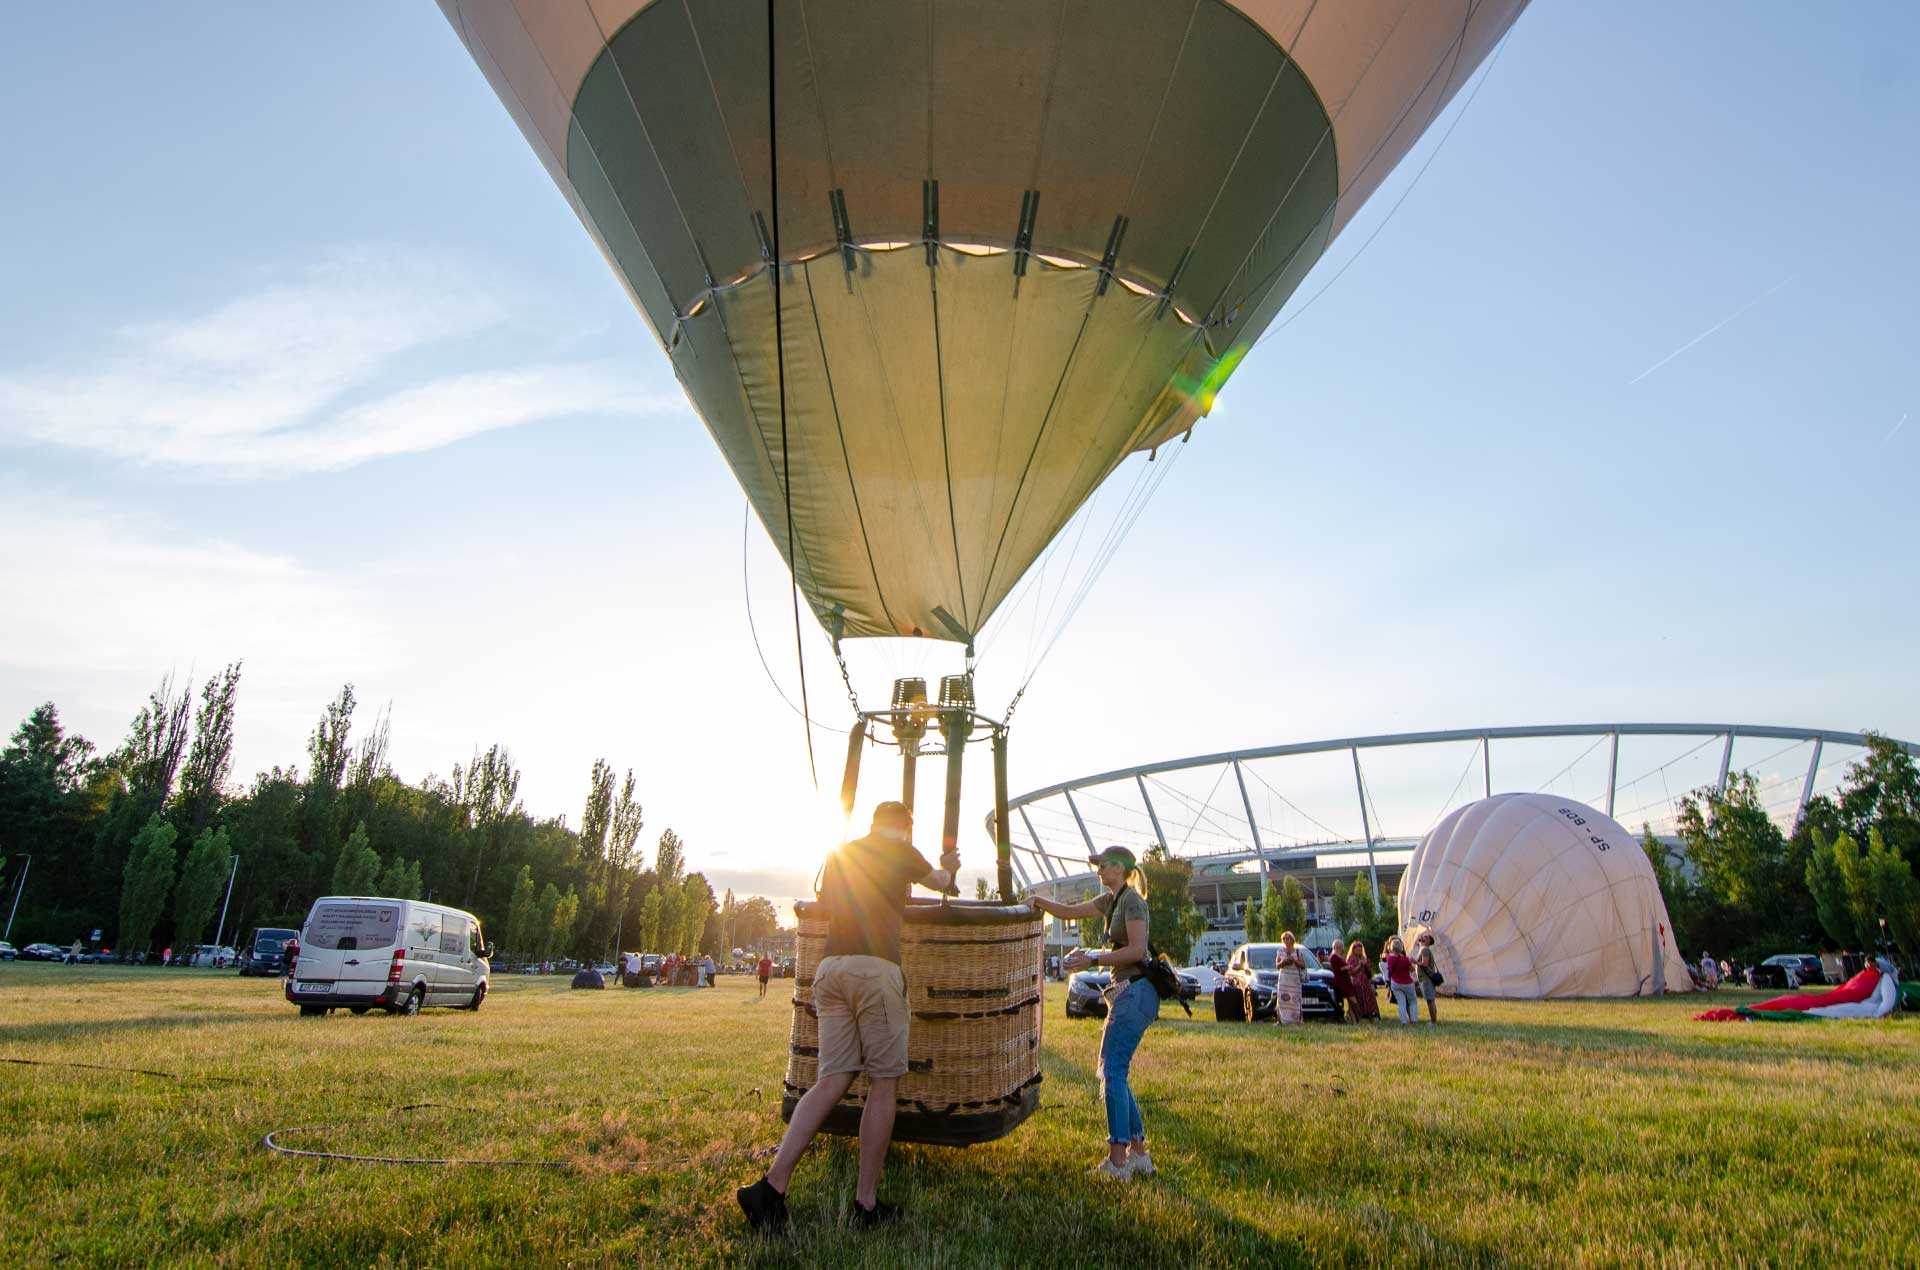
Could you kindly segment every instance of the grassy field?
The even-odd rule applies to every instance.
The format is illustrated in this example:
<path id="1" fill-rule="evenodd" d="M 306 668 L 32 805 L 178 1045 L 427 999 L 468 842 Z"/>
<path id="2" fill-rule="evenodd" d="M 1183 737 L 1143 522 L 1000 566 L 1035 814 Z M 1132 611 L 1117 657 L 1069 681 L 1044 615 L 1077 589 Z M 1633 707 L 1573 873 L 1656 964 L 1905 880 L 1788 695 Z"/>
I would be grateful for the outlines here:
<path id="1" fill-rule="evenodd" d="M 820 1146 L 795 1175 L 793 1236 L 771 1245 L 747 1235 L 730 1193 L 761 1167 L 746 1154 L 775 1141 L 789 1007 L 778 980 L 765 1003 L 740 979 L 713 990 L 569 992 L 563 978 L 503 978 L 480 1012 L 300 1019 L 271 982 L 222 973 L 0 964 L 0 1058 L 147 1068 L 177 1077 L 0 1062 L 0 1265 L 85 1264 L 679 1263 L 904 1264 L 1913 1264 L 1920 1241 L 1912 1184 L 1920 1149 L 1920 1020 L 1792 1025 L 1691 1023 L 1698 1000 L 1593 1004 L 1444 1003 L 1441 1028 L 1222 1025 L 1175 1015 L 1149 1033 L 1134 1071 L 1161 1177 L 1117 1188 L 1086 1177 L 1104 1138 L 1094 1068 L 1099 1023 L 1062 1020 L 1057 995 L 1049 1002 L 1042 1111 L 1006 1140 L 964 1151 L 896 1146 L 883 1194 L 908 1210 L 898 1227 L 866 1236 L 847 1230 L 855 1161 L 843 1142 Z M 289 1146 L 359 1154 L 570 1161 L 565 1170 L 381 1166 L 278 1157 L 260 1145 L 272 1130 Z"/>

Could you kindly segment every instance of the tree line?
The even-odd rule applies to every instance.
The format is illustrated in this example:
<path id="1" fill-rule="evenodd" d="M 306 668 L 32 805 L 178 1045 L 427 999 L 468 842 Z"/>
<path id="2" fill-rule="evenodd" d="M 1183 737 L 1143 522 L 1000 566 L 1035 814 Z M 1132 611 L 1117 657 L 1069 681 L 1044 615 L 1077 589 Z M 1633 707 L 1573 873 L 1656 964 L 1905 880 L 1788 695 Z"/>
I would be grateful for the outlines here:
<path id="1" fill-rule="evenodd" d="M 1796 824 L 1786 832 L 1767 814 L 1751 773 L 1730 778 L 1724 788 L 1704 788 L 1682 798 L 1676 825 L 1682 851 L 1675 854 L 1645 826 L 1640 840 L 1652 863 L 1680 946 L 1691 957 L 1703 951 L 1747 961 L 1824 946 L 1857 951 L 1896 950 L 1908 965 L 1920 960 L 1920 795 L 1920 771 L 1911 755 L 1889 739 L 1868 733 L 1866 754 L 1849 766 L 1836 793 L 1812 797 Z"/>
<path id="2" fill-rule="evenodd" d="M 519 797 L 521 774 L 507 747 L 498 743 L 414 784 L 399 779 L 389 765 L 390 714 L 383 710 L 355 735 L 358 701 L 350 683 L 325 705 L 308 738 L 305 766 L 272 767 L 241 787 L 231 781 L 234 729 L 242 666 L 237 661 L 205 680 L 198 693 L 169 676 L 156 687 L 111 752 L 65 729 L 51 701 L 30 712 L 0 752 L 0 903 L 19 901 L 13 940 L 67 944 L 101 930 L 101 943 L 129 957 L 161 945 L 184 949 L 211 940 L 224 902 L 226 942 L 256 926 L 297 926 L 320 894 L 361 894 L 430 899 L 475 912 L 508 959 L 601 958 L 621 949 L 722 956 L 733 947 L 765 947 L 776 941 L 777 911 L 766 898 L 717 895 L 702 873 L 688 869 L 688 845 L 669 827 L 660 832 L 649 863 L 641 842 L 645 819 L 632 770 L 620 777 L 604 758 L 594 763 L 579 827 L 528 813 Z"/>

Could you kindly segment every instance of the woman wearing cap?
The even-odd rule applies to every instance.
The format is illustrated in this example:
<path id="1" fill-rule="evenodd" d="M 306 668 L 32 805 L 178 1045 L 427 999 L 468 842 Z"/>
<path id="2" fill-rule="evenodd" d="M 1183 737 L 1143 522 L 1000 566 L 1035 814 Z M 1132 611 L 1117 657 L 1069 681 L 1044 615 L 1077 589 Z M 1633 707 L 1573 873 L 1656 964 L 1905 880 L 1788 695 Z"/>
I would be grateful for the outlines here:
<path id="1" fill-rule="evenodd" d="M 1064 904 L 1029 893 L 1027 901 L 1046 914 L 1061 919 L 1105 918 L 1108 949 L 1099 951 L 1080 949 L 1070 954 L 1063 965 L 1068 973 L 1096 965 L 1110 968 L 1113 982 L 1107 993 L 1109 1007 L 1101 1041 L 1100 1068 L 1107 1121 L 1108 1157 L 1093 1168 L 1094 1175 L 1116 1180 L 1155 1173 L 1147 1152 L 1142 1119 L 1128 1080 L 1131 1061 L 1147 1027 L 1159 1014 L 1159 995 L 1141 970 L 1148 953 L 1148 916 L 1144 883 L 1131 850 L 1113 845 L 1090 858 L 1107 893 L 1078 904 Z"/>

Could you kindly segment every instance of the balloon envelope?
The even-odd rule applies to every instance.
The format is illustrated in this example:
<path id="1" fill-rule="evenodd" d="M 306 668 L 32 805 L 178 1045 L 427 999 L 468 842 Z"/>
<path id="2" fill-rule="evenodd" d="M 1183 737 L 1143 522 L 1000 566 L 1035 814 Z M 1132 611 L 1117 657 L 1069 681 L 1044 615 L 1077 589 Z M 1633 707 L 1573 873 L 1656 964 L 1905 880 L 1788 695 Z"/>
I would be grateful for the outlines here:
<path id="1" fill-rule="evenodd" d="M 1398 891 L 1400 919 L 1409 952 L 1421 930 L 1434 933 L 1436 960 L 1448 991 L 1467 996 L 1532 999 L 1577 996 L 1630 996 L 1689 990 L 1691 986 L 1651 864 L 1636 838 L 1606 814 L 1571 800 L 1543 794 L 1502 794 L 1450 812 L 1416 847 Z"/>
<path id="2" fill-rule="evenodd" d="M 969 641 L 1083 501 L 1127 455 L 1185 433 L 1336 234 L 1513 21 L 1525 0 L 893 0 L 781 0 L 774 16 L 779 200 L 772 199 L 767 6 L 744 0 L 440 0 L 442 8 L 667 349 L 677 374 L 780 550 L 795 545 L 789 562 L 814 612 L 835 636 L 910 634 Z M 770 254 L 778 217 L 786 427 L 783 447 Z"/>

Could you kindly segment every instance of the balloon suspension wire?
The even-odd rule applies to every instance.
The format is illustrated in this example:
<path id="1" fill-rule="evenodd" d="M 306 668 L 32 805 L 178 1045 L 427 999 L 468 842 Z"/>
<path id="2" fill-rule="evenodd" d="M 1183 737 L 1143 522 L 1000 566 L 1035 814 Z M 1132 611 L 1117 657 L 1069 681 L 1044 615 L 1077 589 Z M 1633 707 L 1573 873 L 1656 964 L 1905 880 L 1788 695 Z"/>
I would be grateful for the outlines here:
<path id="1" fill-rule="evenodd" d="M 1511 34 L 1510 30 L 1501 39 L 1473 88 L 1420 167 L 1392 205 L 1361 244 L 1313 294 L 1261 334 L 1248 351 L 1256 348 L 1297 320 L 1336 284 L 1370 247 L 1415 189 L 1467 114 L 1491 75 L 1506 47 Z"/>
<path id="2" fill-rule="evenodd" d="M 810 776 L 817 793 L 819 785 L 809 706 L 797 570 L 796 541 L 793 514 L 788 412 L 784 367 L 784 349 L 782 305 L 782 260 L 780 250 L 780 208 L 779 204 L 775 0 L 767 0 L 769 115 L 769 148 L 771 268 L 773 291 L 782 477 L 786 542 L 799 681 L 800 703 Z"/>
<path id="3" fill-rule="evenodd" d="M 749 563 L 749 549 L 751 529 L 751 503 L 743 504 L 742 566 L 743 599 L 750 635 L 759 661 L 770 685 L 783 704 L 796 715 L 803 718 L 812 728 L 841 735 L 848 731 L 812 719 L 788 695 L 772 670 L 758 636 L 752 605 Z"/>

